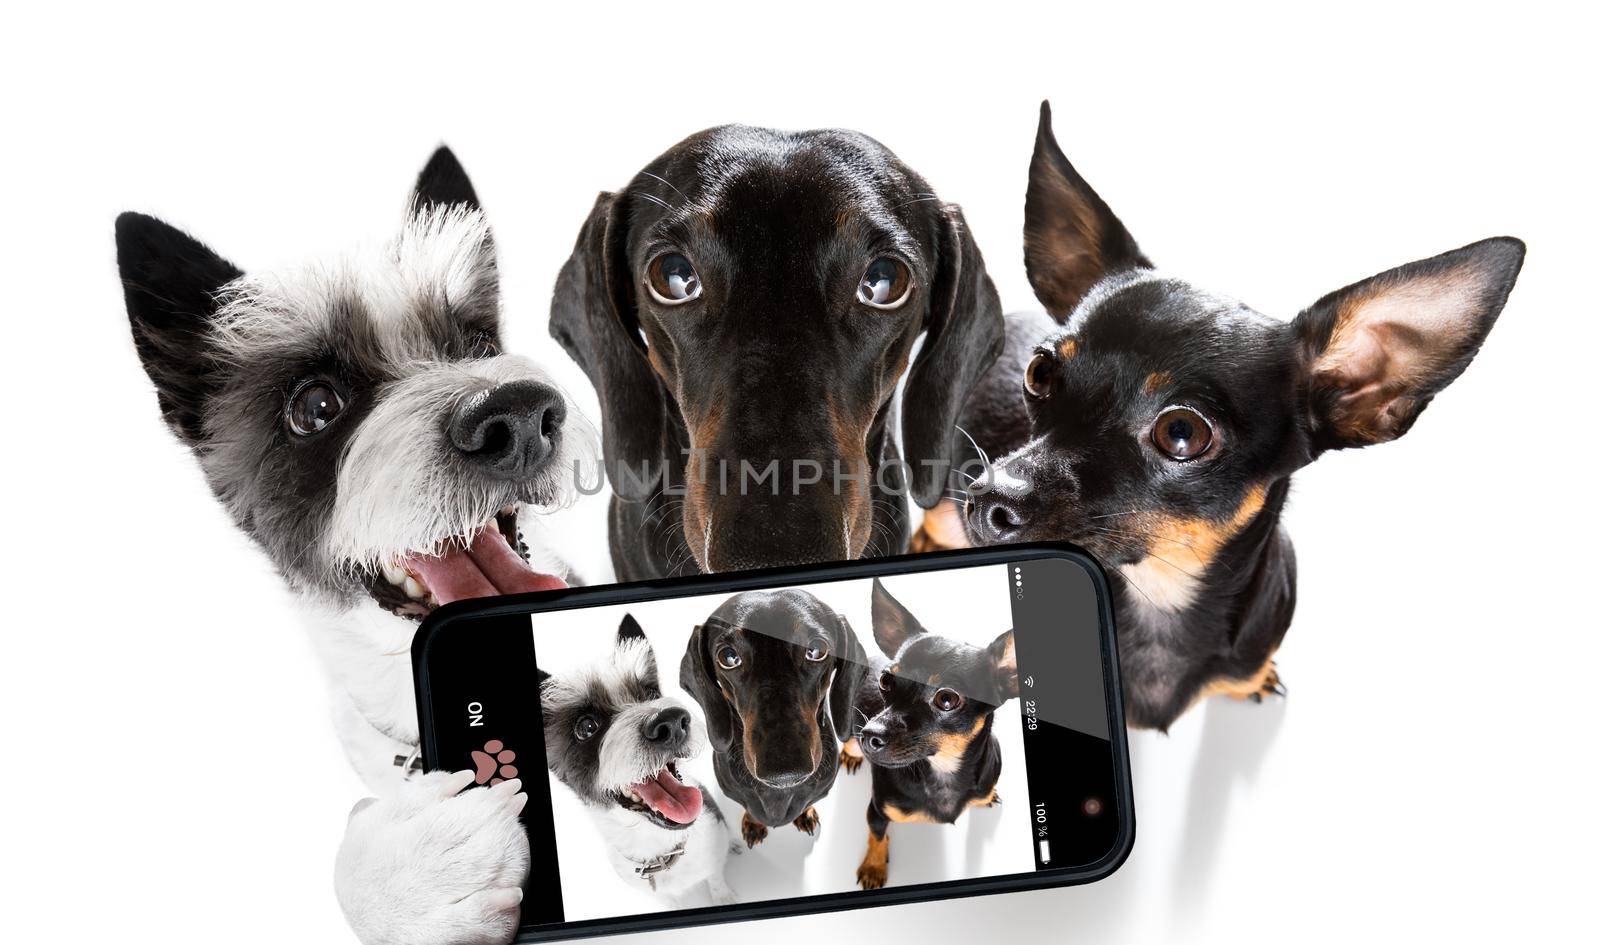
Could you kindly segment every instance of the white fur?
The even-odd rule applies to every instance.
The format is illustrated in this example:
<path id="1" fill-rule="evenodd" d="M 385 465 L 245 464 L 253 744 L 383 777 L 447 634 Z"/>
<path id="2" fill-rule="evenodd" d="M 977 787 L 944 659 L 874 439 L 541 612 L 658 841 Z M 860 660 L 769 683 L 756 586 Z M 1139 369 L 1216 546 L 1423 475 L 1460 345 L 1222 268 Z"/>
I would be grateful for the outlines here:
<path id="1" fill-rule="evenodd" d="M 352 811 L 336 861 L 335 892 L 353 929 L 365 945 L 495 945 L 509 941 L 515 931 L 530 858 L 527 835 L 517 816 L 527 799 L 515 779 L 485 790 L 462 790 L 473 781 L 470 772 L 428 774 L 411 781 L 386 798 L 363 801 Z"/>
<path id="2" fill-rule="evenodd" d="M 689 899 L 702 891 L 712 904 L 725 905 L 736 901 L 723 876 L 731 838 L 725 824 L 707 808 L 688 829 L 674 830 L 661 828 L 638 814 L 615 806 L 605 810 L 591 806 L 588 812 L 606 842 L 608 858 L 617 874 L 626 883 L 643 888 L 682 906 L 696 905 Z M 671 868 L 656 874 L 654 887 L 636 872 L 638 865 L 671 850 L 682 841 L 685 852 Z M 695 784 L 686 778 L 684 784 Z"/>
<path id="3" fill-rule="evenodd" d="M 1185 609 L 1195 600 L 1200 584 L 1199 577 L 1153 557 L 1147 557 L 1135 563 L 1119 566 L 1118 570 L 1125 580 L 1136 589 L 1136 593 L 1128 596 L 1140 610 L 1150 617 L 1175 614 Z"/>
<path id="4" fill-rule="evenodd" d="M 596 786 L 602 790 L 623 791 L 656 773 L 659 767 L 640 760 L 648 754 L 643 742 L 642 723 L 668 708 L 684 708 L 683 703 L 671 698 L 662 698 L 648 702 L 629 705 L 614 716 L 608 733 L 601 746 Z M 686 759 L 697 756 L 706 744 L 700 726 L 691 726 L 689 739 L 679 757 Z"/>
<path id="5" fill-rule="evenodd" d="M 419 736 L 409 649 L 417 624 L 366 603 L 345 609 L 330 608 L 316 600 L 302 599 L 302 610 L 332 683 L 336 732 L 354 768 L 378 798 L 369 798 L 353 813 L 336 863 L 335 886 L 348 921 L 364 945 L 407 945 L 439 942 L 505 943 L 514 935 L 518 910 L 494 884 L 511 869 L 515 844 L 521 843 L 521 872 L 527 870 L 526 833 L 515 817 L 499 817 L 498 808 L 460 802 L 492 792 L 473 789 L 458 797 L 426 786 L 448 777 L 470 783 L 470 773 L 433 773 L 408 782 L 394 760 L 413 752 Z M 533 539 L 543 529 L 529 522 L 535 514 L 524 509 L 520 527 L 534 549 L 535 568 L 565 577 L 565 566 L 555 561 L 547 543 Z M 446 878 L 440 858 L 469 829 L 484 835 L 456 852 L 458 873 Z M 455 907 L 450 907 L 463 882 L 481 884 Z"/>
<path id="6" fill-rule="evenodd" d="M 227 286 L 217 320 L 217 356 L 222 366 L 248 364 L 264 350 L 288 350 L 337 333 L 331 322 L 349 301 L 358 303 L 372 327 L 375 349 L 399 379 L 386 386 L 341 457 L 335 507 L 319 544 L 330 566 L 380 565 L 408 551 L 436 551 L 450 536 L 473 532 L 512 501 L 554 503 L 573 496 L 573 465 L 596 453 L 594 430 L 575 408 L 567 412 L 559 455 L 543 483 L 520 484 L 526 494 L 502 494 L 448 476 L 441 418 L 457 403 L 511 380 L 550 380 L 533 362 L 509 356 L 442 362 L 425 320 L 459 310 L 497 311 L 495 262 L 483 214 L 457 206 L 414 213 L 391 244 L 324 264 L 246 276 Z M 465 791 L 471 773 L 435 773 L 408 782 L 394 759 L 409 756 L 419 741 L 409 647 L 418 624 L 390 614 L 371 601 L 334 602 L 318 591 L 292 588 L 330 680 L 336 730 L 352 764 L 376 797 L 362 802 L 351 815 L 335 868 L 336 893 L 352 927 L 366 945 L 508 942 L 515 932 L 529 859 L 525 832 L 516 816 L 526 798 L 512 781 L 486 790 Z M 519 525 L 537 571 L 568 577 L 533 509 L 523 505 Z"/>
<path id="7" fill-rule="evenodd" d="M 397 236 L 385 246 L 363 248 L 336 259 L 246 275 L 227 285 L 216 320 L 219 355 L 224 359 L 248 359 L 264 347 L 280 347 L 326 334 L 328 324 L 340 311 L 329 300 L 357 300 L 378 325 L 385 358 L 393 365 L 436 357 L 435 347 L 413 316 L 430 308 L 466 308 L 490 303 L 498 282 L 487 222 L 481 212 L 454 204 L 446 210 L 431 206 L 408 218 Z"/>
<path id="8" fill-rule="evenodd" d="M 336 504 L 327 535 L 328 553 L 337 564 L 375 566 L 407 552 L 438 553 L 451 538 L 472 534 L 510 500 L 550 496 L 549 507 L 577 496 L 573 477 L 594 464 L 596 436 L 579 411 L 569 411 L 555 453 L 540 476 L 525 486 L 529 493 L 511 497 L 501 484 L 487 485 L 455 475 L 442 454 L 451 452 L 437 419 L 454 411 L 462 402 L 510 382 L 528 380 L 550 383 L 547 375 L 530 360 L 512 355 L 464 362 L 431 362 L 386 387 L 383 397 L 350 440 L 339 468 Z"/>

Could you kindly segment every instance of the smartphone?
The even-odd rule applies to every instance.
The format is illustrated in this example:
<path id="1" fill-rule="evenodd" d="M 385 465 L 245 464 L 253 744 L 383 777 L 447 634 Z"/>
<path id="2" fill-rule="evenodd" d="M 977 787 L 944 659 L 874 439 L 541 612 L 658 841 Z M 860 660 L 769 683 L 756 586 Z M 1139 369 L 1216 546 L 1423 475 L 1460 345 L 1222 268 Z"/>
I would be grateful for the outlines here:
<path id="1" fill-rule="evenodd" d="M 425 620 L 412 647 L 425 768 L 473 771 L 480 786 L 520 776 L 533 863 L 522 906 L 519 941 L 570 938 L 1084 883 L 1110 875 L 1132 850 L 1134 814 L 1110 600 L 1101 567 L 1076 547 L 1053 542 L 555 591 L 449 604 Z"/>

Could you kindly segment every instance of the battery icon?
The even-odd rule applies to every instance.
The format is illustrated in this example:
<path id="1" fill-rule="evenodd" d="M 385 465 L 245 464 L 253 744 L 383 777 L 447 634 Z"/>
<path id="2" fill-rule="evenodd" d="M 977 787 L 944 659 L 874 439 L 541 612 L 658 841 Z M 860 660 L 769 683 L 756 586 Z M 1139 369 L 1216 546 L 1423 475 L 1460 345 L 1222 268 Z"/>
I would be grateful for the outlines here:
<path id="1" fill-rule="evenodd" d="M 1050 846 L 1048 840 L 1039 840 L 1038 848 L 1041 865 L 1048 865 L 1051 861 Z"/>

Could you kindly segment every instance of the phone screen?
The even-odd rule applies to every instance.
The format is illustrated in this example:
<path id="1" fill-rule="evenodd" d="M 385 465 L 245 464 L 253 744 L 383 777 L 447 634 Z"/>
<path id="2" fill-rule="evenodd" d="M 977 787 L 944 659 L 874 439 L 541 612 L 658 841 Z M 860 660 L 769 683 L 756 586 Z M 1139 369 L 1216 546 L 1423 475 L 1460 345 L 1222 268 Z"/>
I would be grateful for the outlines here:
<path id="1" fill-rule="evenodd" d="M 1095 575 L 1080 558 L 1039 553 L 1000 558 L 989 552 L 973 563 L 947 560 L 867 575 L 859 564 L 839 576 L 819 568 L 797 580 L 721 587 L 619 588 L 567 592 L 533 610 L 455 617 L 417 648 L 426 759 L 430 768 L 471 769 L 481 786 L 521 778 L 533 863 L 522 912 L 523 932 L 550 937 L 776 913 L 749 907 L 782 901 L 798 911 L 1034 885 L 1058 885 L 1131 843 L 1131 799 L 1126 796 L 1126 748 L 1114 699 L 1114 654 Z"/>

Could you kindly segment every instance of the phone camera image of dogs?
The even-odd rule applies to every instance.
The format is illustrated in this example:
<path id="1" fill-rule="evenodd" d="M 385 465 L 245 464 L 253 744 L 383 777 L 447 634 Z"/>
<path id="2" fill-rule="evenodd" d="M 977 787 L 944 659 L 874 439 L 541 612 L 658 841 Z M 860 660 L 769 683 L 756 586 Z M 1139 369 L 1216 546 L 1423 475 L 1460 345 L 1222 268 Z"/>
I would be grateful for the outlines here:
<path id="1" fill-rule="evenodd" d="M 621 192 L 600 195 L 556 284 L 549 330 L 593 381 L 601 402 L 605 470 L 613 487 L 610 527 L 612 558 L 620 581 L 901 553 L 907 540 L 907 493 L 929 508 L 943 495 L 957 414 L 975 380 L 1000 351 L 1003 322 L 997 295 L 959 209 L 940 200 L 925 181 L 879 143 L 856 132 L 828 130 L 797 133 L 730 125 L 692 135 L 651 162 Z M 896 387 L 905 374 L 901 422 L 895 419 Z M 923 345 L 906 373 L 918 337 Z"/>
<path id="2" fill-rule="evenodd" d="M 1006 351 L 974 395 L 962 424 L 996 460 L 965 508 L 965 528 L 975 545 L 1062 538 L 1080 544 L 1106 565 L 1113 584 L 1128 723 L 1164 730 L 1192 704 L 1214 693 L 1249 699 L 1282 692 L 1273 659 L 1292 619 L 1296 584 L 1295 556 L 1280 521 L 1292 474 L 1327 451 L 1367 446 L 1403 436 L 1434 396 L 1464 371 L 1494 324 L 1520 271 L 1525 247 L 1513 238 L 1489 239 L 1379 274 L 1324 296 L 1289 322 L 1277 320 L 1153 269 L 1124 226 L 1065 158 L 1053 137 L 1047 104 L 1041 114 L 1025 209 L 1027 273 L 1049 315 L 1009 316 Z"/>
<path id="3" fill-rule="evenodd" d="M 499 288 L 493 240 L 471 184 L 450 151 L 440 148 L 419 176 L 400 233 L 383 248 L 293 268 L 247 273 L 190 236 L 152 217 L 127 212 L 116 220 L 117 255 L 133 339 L 167 425 L 196 457 L 211 488 L 236 525 L 266 553 L 312 624 L 312 637 L 331 674 L 337 731 L 352 763 L 370 788 L 387 796 L 353 814 L 338 872 L 340 899 L 364 940 L 386 940 L 384 929 L 410 929 L 423 940 L 450 940 L 456 919 L 470 927 L 514 927 L 517 904 L 502 896 L 500 912 L 486 918 L 444 908 L 430 894 L 465 902 L 461 882 L 499 883 L 516 892 L 514 857 L 526 867 L 526 841 L 511 805 L 465 799 L 445 774 L 404 782 L 398 761 L 414 753 L 418 737 L 409 647 L 422 615 L 457 598 L 560 587 L 568 569 L 540 538 L 535 513 L 573 499 L 573 464 L 598 452 L 594 432 L 537 364 L 501 352 Z M 476 834 L 494 854 L 464 866 L 441 849 L 457 841 L 453 826 L 470 814 L 485 819 Z"/>
<path id="4" fill-rule="evenodd" d="M 845 757 L 865 757 L 872 777 L 872 797 L 867 814 L 869 829 L 868 849 L 857 871 L 857 881 L 865 890 L 883 887 L 888 879 L 888 827 L 891 822 L 953 824 L 970 807 L 991 807 L 1001 801 L 995 789 L 1001 772 L 1001 750 L 993 732 L 995 710 L 1020 692 L 1012 630 L 1000 634 L 985 648 L 931 633 L 875 578 L 872 589 L 873 637 L 887 661 L 874 660 L 874 677 L 862 689 L 856 705 L 863 722 L 845 749 Z"/>
<path id="5" fill-rule="evenodd" d="M 680 669 L 680 685 L 694 697 L 704 712 L 717 780 L 724 793 L 743 807 L 741 834 L 750 848 L 763 841 L 772 827 L 789 823 L 814 836 L 821 823 L 814 806 L 831 790 L 838 769 L 839 733 L 850 731 L 854 700 L 865 671 L 865 652 L 844 617 L 806 591 L 787 589 L 737 594 L 722 603 L 706 621 L 692 632 Z"/>
<path id="6" fill-rule="evenodd" d="M 678 768 L 680 763 L 700 753 L 706 739 L 682 702 L 662 696 L 654 651 L 635 618 L 628 614 L 619 625 L 612 654 L 599 665 L 572 673 L 540 674 L 547 760 L 551 772 L 583 801 L 608 847 L 609 857 L 619 876 L 674 901 L 703 890 L 713 904 L 730 904 L 735 898 L 722 877 L 730 842 L 721 810 Z"/>

